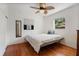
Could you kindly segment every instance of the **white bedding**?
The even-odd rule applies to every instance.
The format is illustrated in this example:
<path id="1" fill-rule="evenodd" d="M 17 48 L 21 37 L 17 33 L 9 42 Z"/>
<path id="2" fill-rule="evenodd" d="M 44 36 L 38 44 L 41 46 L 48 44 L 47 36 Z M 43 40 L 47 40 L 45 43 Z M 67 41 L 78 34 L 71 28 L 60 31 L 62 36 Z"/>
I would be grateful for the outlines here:
<path id="1" fill-rule="evenodd" d="M 45 42 L 45 44 L 48 43 L 52 42 L 53 44 L 56 40 L 57 41 L 63 38 L 61 35 L 53 34 L 28 34 L 30 35 L 26 35 L 26 39 L 31 45 L 38 54 L 39 52 L 41 47 Z"/>

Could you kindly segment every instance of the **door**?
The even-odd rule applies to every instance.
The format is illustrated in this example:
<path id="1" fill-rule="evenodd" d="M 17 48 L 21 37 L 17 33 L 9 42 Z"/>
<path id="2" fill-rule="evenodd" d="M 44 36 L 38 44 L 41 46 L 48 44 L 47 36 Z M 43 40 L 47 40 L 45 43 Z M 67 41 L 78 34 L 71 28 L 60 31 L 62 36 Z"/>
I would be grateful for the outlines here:
<path id="1" fill-rule="evenodd" d="M 77 56 L 79 56 L 79 30 L 77 30 Z"/>

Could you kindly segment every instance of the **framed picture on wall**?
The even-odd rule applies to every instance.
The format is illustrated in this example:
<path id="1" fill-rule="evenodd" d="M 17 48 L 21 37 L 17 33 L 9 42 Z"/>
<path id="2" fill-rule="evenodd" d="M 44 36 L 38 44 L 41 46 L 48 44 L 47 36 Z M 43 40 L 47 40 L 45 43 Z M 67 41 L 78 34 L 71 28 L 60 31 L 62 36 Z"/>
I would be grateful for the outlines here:
<path id="1" fill-rule="evenodd" d="M 34 30 L 34 25 L 24 25 L 24 30 Z"/>
<path id="2" fill-rule="evenodd" d="M 34 30 L 34 25 L 31 25 L 31 30 Z"/>
<path id="3" fill-rule="evenodd" d="M 64 29 L 65 27 L 65 18 L 63 17 L 59 18 L 56 18 L 55 21 L 55 28 L 58 29 Z"/>
<path id="4" fill-rule="evenodd" d="M 27 25 L 24 25 L 24 30 L 27 30 Z"/>

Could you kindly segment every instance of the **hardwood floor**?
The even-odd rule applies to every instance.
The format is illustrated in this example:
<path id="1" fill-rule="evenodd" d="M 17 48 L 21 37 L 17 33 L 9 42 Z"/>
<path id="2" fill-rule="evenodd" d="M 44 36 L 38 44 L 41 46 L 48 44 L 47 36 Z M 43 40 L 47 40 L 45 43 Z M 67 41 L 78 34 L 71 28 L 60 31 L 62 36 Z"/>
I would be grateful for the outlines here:
<path id="1" fill-rule="evenodd" d="M 63 45 L 59 43 L 55 43 L 41 48 L 40 52 L 39 53 L 38 55 L 27 41 L 26 43 L 17 44 L 11 45 L 7 47 L 5 52 L 4 55 L 5 56 L 75 56 L 76 54 L 76 50 L 70 47 Z"/>

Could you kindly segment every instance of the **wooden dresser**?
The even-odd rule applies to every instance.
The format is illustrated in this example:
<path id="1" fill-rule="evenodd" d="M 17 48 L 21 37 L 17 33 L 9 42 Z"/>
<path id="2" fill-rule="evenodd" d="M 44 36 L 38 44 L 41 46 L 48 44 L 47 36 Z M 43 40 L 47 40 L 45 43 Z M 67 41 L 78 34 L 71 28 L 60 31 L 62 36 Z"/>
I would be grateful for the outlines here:
<path id="1" fill-rule="evenodd" d="M 79 30 L 77 30 L 77 56 L 79 56 Z"/>

